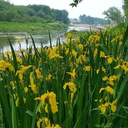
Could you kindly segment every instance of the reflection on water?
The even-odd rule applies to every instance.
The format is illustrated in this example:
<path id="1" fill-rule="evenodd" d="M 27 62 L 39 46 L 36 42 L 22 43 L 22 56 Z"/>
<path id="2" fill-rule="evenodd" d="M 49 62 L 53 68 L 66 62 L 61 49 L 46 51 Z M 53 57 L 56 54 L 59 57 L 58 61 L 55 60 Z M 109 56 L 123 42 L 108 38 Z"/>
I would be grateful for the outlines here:
<path id="1" fill-rule="evenodd" d="M 90 28 L 82 27 L 70 26 L 69 28 L 68 26 L 68 31 L 72 30 L 81 31 L 85 31 L 90 30 Z"/>
<path id="2" fill-rule="evenodd" d="M 21 48 L 24 49 L 26 48 L 26 44 L 25 37 L 27 36 L 29 37 L 28 44 L 28 45 L 32 45 L 32 41 L 29 34 L 25 32 L 21 32 L 17 33 L 12 33 L 4 34 L 0 33 L 0 51 L 1 53 L 6 51 L 9 50 L 10 50 L 10 48 L 7 36 L 8 36 L 12 43 L 14 50 L 19 50 L 19 44 L 16 40 L 19 38 L 20 40 Z M 58 37 L 59 37 L 61 42 L 64 42 L 66 40 L 64 35 L 66 34 L 64 33 L 71 31 L 69 30 L 73 30 L 82 31 L 87 30 L 90 28 L 78 27 L 69 27 L 68 29 L 57 31 L 51 32 L 51 35 L 52 45 L 56 45 Z M 50 42 L 49 44 L 49 37 L 48 32 L 42 32 L 42 35 L 41 32 L 34 32 L 32 35 L 36 44 L 36 45 L 38 48 L 41 47 L 41 43 L 43 43 L 43 46 L 49 46 Z"/>
<path id="3" fill-rule="evenodd" d="M 12 34 L 8 34 L 8 36 L 13 46 L 14 50 L 19 50 L 19 48 L 21 44 L 21 48 L 24 49 L 26 48 L 26 44 L 25 37 L 28 36 L 28 45 L 32 45 L 32 40 L 29 34 L 27 33 L 20 33 L 18 34 L 14 33 L 10 33 Z M 35 34 L 37 35 L 32 35 L 32 37 L 33 37 L 37 47 L 39 47 L 37 48 L 41 47 L 41 43 L 43 43 L 43 46 L 49 46 L 49 37 L 47 33 L 47 35 L 43 35 L 39 34 L 41 35 Z M 0 37 L 0 52 L 4 52 L 8 50 L 10 50 L 9 42 L 6 34 L 1 34 Z M 57 39 L 59 36 L 60 40 L 64 40 L 63 41 L 65 40 L 64 33 L 65 32 L 57 34 L 53 34 L 51 33 L 52 46 L 53 44 L 54 46 L 57 42 Z M 17 40 L 18 39 L 20 39 L 20 42 L 18 43 Z M 20 45 L 18 44 L 21 43 L 20 44 Z"/>

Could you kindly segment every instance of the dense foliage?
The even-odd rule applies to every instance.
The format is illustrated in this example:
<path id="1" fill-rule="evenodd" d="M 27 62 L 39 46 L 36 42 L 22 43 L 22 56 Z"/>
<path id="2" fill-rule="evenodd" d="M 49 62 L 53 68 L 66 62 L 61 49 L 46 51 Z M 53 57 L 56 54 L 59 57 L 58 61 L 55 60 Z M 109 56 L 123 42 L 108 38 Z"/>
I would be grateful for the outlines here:
<path id="1" fill-rule="evenodd" d="M 127 22 L 128 20 L 128 0 L 123 0 L 124 2 L 124 3 L 123 7 L 126 19 Z"/>
<path id="2" fill-rule="evenodd" d="M 76 128 L 92 128 L 96 127 L 101 128 L 117 128 L 121 127 L 126 128 L 128 125 L 128 104 L 127 100 L 128 80 L 128 43 L 127 39 L 128 31 L 128 27 L 125 34 L 125 30 L 121 31 L 117 28 L 116 30 L 107 30 L 98 32 L 96 31 L 86 32 L 78 38 L 73 38 L 73 34 L 69 33 L 67 35 L 67 41 L 61 45 L 60 40 L 53 48 L 50 40 L 50 47 L 42 47 L 38 50 L 35 45 L 34 40 L 31 35 L 26 37 L 26 50 L 20 49 L 19 52 L 15 52 L 9 39 L 12 52 L 7 51 L 2 55 L 2 59 L 0 61 L 0 102 L 2 111 L 1 122 L 1 127 L 3 124 L 5 128 Z M 28 40 L 30 36 L 34 44 L 28 48 Z M 21 44 L 20 39 L 17 39 L 17 43 Z"/>
<path id="3" fill-rule="evenodd" d="M 35 5 L 21 6 L 17 6 L 9 3 L 2 0 L 0 0 L 0 21 L 15 22 L 25 23 L 28 22 L 36 23 L 38 22 L 45 23 L 49 23 L 53 22 L 58 21 L 65 23 L 69 23 L 68 14 L 69 13 L 65 10 L 62 10 L 52 9 L 48 6 L 44 5 Z"/>
<path id="4" fill-rule="evenodd" d="M 95 17 L 87 16 L 84 14 L 82 15 L 80 15 L 79 18 L 81 23 L 92 24 L 97 24 L 95 25 L 99 24 L 103 24 L 102 25 L 110 23 L 109 22 L 109 21 L 104 19 Z"/>
<path id="5" fill-rule="evenodd" d="M 70 5 L 73 7 L 77 7 L 77 5 L 83 0 L 73 0 L 73 1 Z"/>

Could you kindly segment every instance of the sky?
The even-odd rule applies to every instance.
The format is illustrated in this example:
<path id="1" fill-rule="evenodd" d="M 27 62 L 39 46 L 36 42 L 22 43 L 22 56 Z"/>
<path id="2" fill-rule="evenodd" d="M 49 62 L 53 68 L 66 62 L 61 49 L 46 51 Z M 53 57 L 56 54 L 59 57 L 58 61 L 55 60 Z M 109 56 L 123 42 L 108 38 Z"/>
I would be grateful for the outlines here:
<path id="1" fill-rule="evenodd" d="M 112 7 L 114 6 L 121 10 L 121 12 L 123 12 L 122 9 L 122 4 L 123 4 L 122 0 L 83 0 L 77 7 L 73 7 L 73 9 L 70 5 L 69 7 L 70 2 L 71 4 L 73 0 L 11 0 L 9 1 L 15 5 L 22 5 L 37 4 L 39 5 L 40 4 L 49 6 L 51 8 L 63 10 L 63 9 L 68 11 L 69 15 L 69 18 L 79 18 L 79 16 L 84 14 L 88 16 L 89 15 L 93 17 L 104 18 L 105 16 L 101 13 L 106 10 L 110 8 L 108 7 Z"/>

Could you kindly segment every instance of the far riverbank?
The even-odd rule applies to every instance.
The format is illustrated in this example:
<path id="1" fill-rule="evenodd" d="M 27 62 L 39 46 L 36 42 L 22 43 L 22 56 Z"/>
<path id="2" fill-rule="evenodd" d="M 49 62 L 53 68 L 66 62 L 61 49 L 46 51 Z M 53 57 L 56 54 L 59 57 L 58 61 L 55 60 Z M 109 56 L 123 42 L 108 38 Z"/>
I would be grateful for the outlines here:
<path id="1" fill-rule="evenodd" d="M 0 22 L 0 33 L 3 34 L 1 33 L 12 32 L 29 32 L 37 30 L 49 30 L 47 29 L 54 30 L 58 30 L 63 29 L 67 27 L 68 27 L 68 25 L 60 22 L 48 23 L 43 24 L 45 23 L 21 23 L 7 22 Z"/>

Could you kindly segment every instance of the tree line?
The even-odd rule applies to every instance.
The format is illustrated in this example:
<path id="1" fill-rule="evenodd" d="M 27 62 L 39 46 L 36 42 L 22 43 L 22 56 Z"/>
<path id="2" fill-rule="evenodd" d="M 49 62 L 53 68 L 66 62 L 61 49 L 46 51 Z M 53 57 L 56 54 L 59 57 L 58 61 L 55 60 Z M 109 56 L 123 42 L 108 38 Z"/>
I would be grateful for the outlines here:
<path id="1" fill-rule="evenodd" d="M 100 18 L 95 17 L 87 16 L 84 14 L 79 16 L 80 23 L 91 24 L 89 25 L 95 24 L 96 25 L 100 24 L 103 25 L 111 23 L 109 22 L 111 21 Z"/>
<path id="2" fill-rule="evenodd" d="M 10 3 L 3 0 L 0 0 L 0 21 L 14 22 L 25 23 L 29 22 L 36 23 L 38 22 L 43 23 L 49 23 L 53 22 L 58 21 L 68 24 L 69 23 L 68 12 L 65 10 L 52 9 L 48 6 L 44 5 L 35 5 L 37 4 L 25 6 L 22 5 L 22 6 L 10 4 Z"/>

